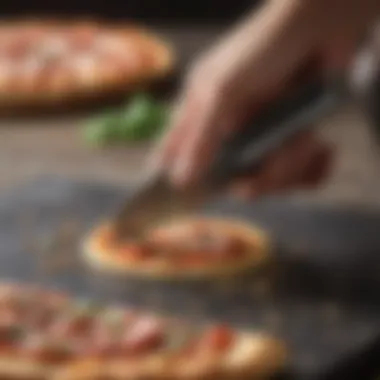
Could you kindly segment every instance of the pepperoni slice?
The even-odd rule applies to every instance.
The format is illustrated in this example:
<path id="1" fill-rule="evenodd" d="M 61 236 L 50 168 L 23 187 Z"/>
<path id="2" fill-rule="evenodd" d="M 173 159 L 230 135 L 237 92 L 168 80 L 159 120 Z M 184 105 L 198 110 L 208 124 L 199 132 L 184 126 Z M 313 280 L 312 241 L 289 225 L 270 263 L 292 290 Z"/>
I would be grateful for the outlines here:
<path id="1" fill-rule="evenodd" d="M 153 352 L 163 346 L 165 340 L 165 336 L 162 322 L 153 317 L 140 317 L 137 321 L 128 328 L 124 337 L 121 343 L 121 351 L 126 354 L 133 355 L 145 354 Z"/>
<path id="2" fill-rule="evenodd" d="M 200 346 L 207 350 L 219 352 L 223 352 L 227 350 L 233 343 L 235 338 L 235 334 L 233 330 L 226 326 L 220 325 L 222 326 L 215 326 L 210 328 L 204 332 L 203 336 L 200 341 Z"/>

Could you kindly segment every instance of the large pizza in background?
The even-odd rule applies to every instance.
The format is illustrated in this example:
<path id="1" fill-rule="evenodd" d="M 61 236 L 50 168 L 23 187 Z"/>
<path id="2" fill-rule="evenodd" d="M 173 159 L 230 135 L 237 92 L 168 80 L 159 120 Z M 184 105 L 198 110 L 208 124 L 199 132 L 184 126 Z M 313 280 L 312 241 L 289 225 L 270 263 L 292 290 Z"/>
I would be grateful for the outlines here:
<path id="1" fill-rule="evenodd" d="M 79 21 L 42 20 L 38 21 L 8 21 L 0 23 L 0 107 L 59 104 L 82 98 L 91 98 L 102 94 L 129 90 L 136 86 L 166 74 L 173 68 L 173 57 L 171 49 L 155 35 L 137 26 L 129 25 L 117 25 L 93 22 Z"/>

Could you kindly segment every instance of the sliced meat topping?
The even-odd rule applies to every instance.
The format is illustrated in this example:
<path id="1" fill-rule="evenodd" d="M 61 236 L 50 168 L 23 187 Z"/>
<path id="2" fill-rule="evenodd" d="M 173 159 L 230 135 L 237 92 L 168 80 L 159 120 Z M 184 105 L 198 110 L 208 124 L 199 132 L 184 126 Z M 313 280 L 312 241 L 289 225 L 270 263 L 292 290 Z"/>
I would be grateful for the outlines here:
<path id="1" fill-rule="evenodd" d="M 230 328 L 226 326 L 221 325 L 219 326 L 214 326 L 209 328 L 205 330 L 201 338 L 199 343 L 199 347 L 208 351 L 215 352 L 223 352 L 227 350 L 233 343 L 236 337 L 235 332 Z"/>
<path id="2" fill-rule="evenodd" d="M 165 328 L 162 321 L 157 318 L 148 316 L 141 316 L 132 324 L 127 329 L 121 343 L 121 351 L 128 355 L 135 355 L 151 353 L 163 347 L 165 343 Z"/>

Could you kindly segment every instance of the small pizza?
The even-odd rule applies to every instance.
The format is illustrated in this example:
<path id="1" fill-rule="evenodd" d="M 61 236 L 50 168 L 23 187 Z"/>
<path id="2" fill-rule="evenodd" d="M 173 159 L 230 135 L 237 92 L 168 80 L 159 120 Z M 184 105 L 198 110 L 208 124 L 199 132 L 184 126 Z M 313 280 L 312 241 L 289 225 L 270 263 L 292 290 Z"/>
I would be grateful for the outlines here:
<path id="1" fill-rule="evenodd" d="M 107 307 L 84 299 L 74 299 L 63 294 L 23 285 L 3 284 L 0 289 L 0 378 L 13 379 L 56 380 L 105 379 L 109 380 L 170 379 L 175 380 L 216 378 L 237 379 L 244 375 L 251 379 L 262 379 L 282 369 L 286 360 L 286 350 L 283 344 L 276 339 L 262 334 L 238 331 L 224 325 L 197 326 L 175 319 L 164 318 L 154 314 L 123 308 L 119 306 Z"/>
<path id="2" fill-rule="evenodd" d="M 173 55 L 171 49 L 159 38 L 143 29 L 133 25 L 109 25 L 95 22 L 77 21 L 43 20 L 39 21 L 11 21 L 0 23 L 0 106 L 35 105 L 46 105 L 75 100 L 83 97 L 87 98 L 111 92 L 126 91 L 137 85 L 167 74 L 173 68 Z"/>
<path id="3" fill-rule="evenodd" d="M 269 258 L 269 239 L 264 232 L 245 223 L 229 220 L 222 220 L 214 218 L 197 219 L 177 221 L 151 229 L 136 241 L 130 240 L 117 240 L 111 225 L 105 224 L 95 229 L 85 241 L 83 252 L 86 261 L 94 267 L 105 270 L 122 273 L 126 273 L 164 279 L 179 278 L 204 278 L 216 276 L 231 275 L 250 268 L 257 268 Z"/>

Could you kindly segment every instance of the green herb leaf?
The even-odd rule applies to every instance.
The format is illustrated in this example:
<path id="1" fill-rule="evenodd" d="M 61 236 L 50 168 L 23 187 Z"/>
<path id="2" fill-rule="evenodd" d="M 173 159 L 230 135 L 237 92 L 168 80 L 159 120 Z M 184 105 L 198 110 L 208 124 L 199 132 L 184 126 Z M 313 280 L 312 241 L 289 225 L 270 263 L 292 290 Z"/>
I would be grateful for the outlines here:
<path id="1" fill-rule="evenodd" d="M 98 116 L 88 121 L 85 127 L 84 132 L 85 141 L 91 145 L 102 146 L 108 144 L 112 142 L 117 141 L 118 137 L 117 119 L 117 115 L 115 112 L 111 112 L 104 115 Z"/>
<path id="2" fill-rule="evenodd" d="M 154 99 L 150 96 L 145 94 L 138 94 L 122 109 L 106 113 L 91 120 L 87 124 L 85 130 L 85 140 L 92 145 L 104 145 L 132 141 L 136 141 L 147 140 L 155 137 L 164 128 L 167 123 L 169 114 L 169 110 L 167 105 Z"/>

